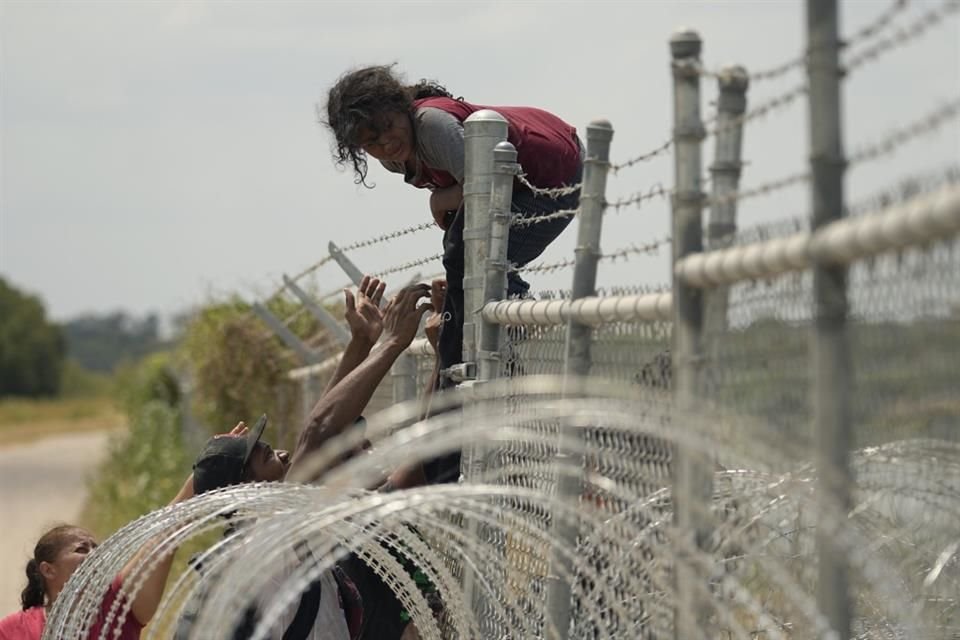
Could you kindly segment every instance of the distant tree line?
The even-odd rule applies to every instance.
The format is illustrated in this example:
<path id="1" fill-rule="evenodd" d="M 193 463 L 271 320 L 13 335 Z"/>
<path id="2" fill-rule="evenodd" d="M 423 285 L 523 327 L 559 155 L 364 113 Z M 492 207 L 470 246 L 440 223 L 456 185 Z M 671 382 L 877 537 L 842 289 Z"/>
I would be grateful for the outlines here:
<path id="1" fill-rule="evenodd" d="M 112 372 L 119 363 L 126 361 L 135 361 L 163 347 L 159 335 L 159 318 L 155 313 L 139 319 L 120 311 L 104 314 L 88 314 L 69 320 L 62 325 L 66 340 L 68 355 L 86 369 L 98 372 Z"/>
<path id="2" fill-rule="evenodd" d="M 68 358 L 87 371 L 110 373 L 121 363 L 135 361 L 164 347 L 159 335 L 159 320 L 155 313 L 139 319 L 123 312 L 84 315 L 58 325 L 47 317 L 43 302 L 38 297 L 22 291 L 0 277 L 0 397 L 13 396 L 37 397 L 58 395 L 61 391 Z"/>
<path id="3" fill-rule="evenodd" d="M 66 350 L 66 341 L 61 328 L 49 321 L 42 302 L 39 298 L 19 291 L 0 277 L 0 396 L 51 396 L 59 393 Z"/>

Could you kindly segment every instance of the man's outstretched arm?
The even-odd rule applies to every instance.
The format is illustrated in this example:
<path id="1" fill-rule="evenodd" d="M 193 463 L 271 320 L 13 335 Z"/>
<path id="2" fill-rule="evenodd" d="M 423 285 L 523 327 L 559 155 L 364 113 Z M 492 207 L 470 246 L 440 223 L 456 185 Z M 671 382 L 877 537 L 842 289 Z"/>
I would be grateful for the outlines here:
<path id="1" fill-rule="evenodd" d="M 364 361 L 382 333 L 382 315 L 379 307 L 387 283 L 375 277 L 364 276 L 358 287 L 356 296 L 348 289 L 344 289 L 345 301 L 345 318 L 351 331 L 351 338 L 344 351 L 336 368 L 321 397 L 329 392 L 347 375 Z"/>
<path id="2" fill-rule="evenodd" d="M 292 460 L 290 471 L 299 466 L 307 455 L 323 446 L 329 439 L 340 434 L 357 420 L 372 397 L 376 389 L 401 353 L 409 346 L 416 334 L 422 316 L 433 307 L 428 303 L 418 304 L 420 299 L 429 295 L 429 287 L 425 285 L 414 285 L 404 289 L 389 302 L 383 313 L 383 333 L 381 342 L 363 362 L 341 380 L 321 398 L 312 410 L 306 425 L 300 434 Z"/>

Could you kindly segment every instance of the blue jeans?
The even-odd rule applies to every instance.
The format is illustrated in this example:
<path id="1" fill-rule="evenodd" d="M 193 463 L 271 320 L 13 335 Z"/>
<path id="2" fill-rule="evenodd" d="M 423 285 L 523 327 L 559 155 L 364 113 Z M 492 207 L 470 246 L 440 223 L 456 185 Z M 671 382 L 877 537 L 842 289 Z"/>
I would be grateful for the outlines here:
<path id="1" fill-rule="evenodd" d="M 462 362 L 464 311 L 464 252 L 463 237 L 464 215 L 462 206 L 444 235 L 444 250 L 443 263 L 446 274 L 447 290 L 444 306 L 444 321 L 439 338 L 438 349 L 441 370 Z M 508 262 L 522 267 L 540 256 L 570 223 L 573 215 L 541 223 L 537 223 L 511 229 L 508 241 Z M 557 198 L 536 195 L 527 188 L 514 190 L 511 208 L 514 213 L 523 218 L 531 218 L 578 207 L 580 190 Z M 425 464 L 426 477 L 430 483 L 455 481 L 459 474 L 459 452 Z M 531 286 L 516 273 L 508 273 L 508 296 L 525 298 Z M 568 180 L 568 184 L 578 184 L 582 181 L 584 152 L 581 143 L 581 158 L 574 175 Z M 441 376 L 436 386 L 442 389 L 453 385 Z"/>

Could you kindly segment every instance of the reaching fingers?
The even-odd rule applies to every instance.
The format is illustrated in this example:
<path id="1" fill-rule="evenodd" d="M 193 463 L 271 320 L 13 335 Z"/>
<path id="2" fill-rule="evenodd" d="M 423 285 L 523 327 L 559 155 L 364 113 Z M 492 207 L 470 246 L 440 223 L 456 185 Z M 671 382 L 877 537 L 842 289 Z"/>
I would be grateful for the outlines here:
<path id="1" fill-rule="evenodd" d="M 407 286 L 402 290 L 400 295 L 404 295 L 417 299 L 421 297 L 429 296 L 430 292 L 430 286 L 426 284 L 421 283 Z"/>
<path id="2" fill-rule="evenodd" d="M 352 312 L 356 310 L 356 305 L 354 296 L 352 292 L 349 288 L 344 289 L 345 299 L 345 303 L 347 311 Z"/>
<path id="3" fill-rule="evenodd" d="M 358 286 L 358 295 L 366 295 L 367 289 L 369 285 L 370 276 L 364 275 L 361 280 Z"/>
<path id="4" fill-rule="evenodd" d="M 417 303 L 423 298 L 429 296 L 429 288 L 424 285 L 420 285 L 406 288 L 402 293 L 400 302 L 402 311 L 408 313 L 414 312 L 417 308 Z"/>
<path id="5" fill-rule="evenodd" d="M 248 430 L 245 425 L 244 421 L 240 421 L 229 433 L 229 435 L 236 436 L 240 435 L 244 435 Z"/>
<path id="6" fill-rule="evenodd" d="M 442 308 L 446 292 L 446 281 L 443 279 L 436 279 L 431 282 L 430 289 L 430 294 L 431 302 L 437 310 Z"/>
<path id="7" fill-rule="evenodd" d="M 425 313 L 435 311 L 434 305 L 430 302 L 424 302 L 416 307 L 417 317 L 422 318 Z"/>
<path id="8" fill-rule="evenodd" d="M 379 306 L 381 302 L 387 283 L 376 278 L 371 279 L 371 292 L 368 294 L 371 300 L 375 305 Z"/>
<path id="9" fill-rule="evenodd" d="M 428 285 L 422 284 L 408 286 L 404 288 L 390 299 L 390 305 L 402 305 L 411 308 L 416 301 L 429 294 L 429 289 Z"/>

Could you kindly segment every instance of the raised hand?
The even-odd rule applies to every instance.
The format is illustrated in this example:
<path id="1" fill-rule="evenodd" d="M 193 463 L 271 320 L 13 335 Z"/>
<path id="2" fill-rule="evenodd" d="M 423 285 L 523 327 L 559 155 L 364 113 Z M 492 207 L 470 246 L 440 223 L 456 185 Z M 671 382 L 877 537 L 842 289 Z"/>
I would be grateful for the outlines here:
<path id="1" fill-rule="evenodd" d="M 406 287 L 390 300 L 383 312 L 383 329 L 384 343 L 404 349 L 411 343 L 417 332 L 422 316 L 429 311 L 433 310 L 433 304 L 426 302 L 417 305 L 421 299 L 430 295 L 430 286 L 423 284 L 417 284 Z"/>
<path id="2" fill-rule="evenodd" d="M 353 339 L 372 346 L 380 337 L 383 330 L 383 315 L 379 307 L 385 289 L 386 283 L 377 278 L 369 276 L 364 276 L 358 288 L 356 297 L 350 289 L 345 289 L 345 318 L 350 328 Z"/>
<path id="3" fill-rule="evenodd" d="M 249 429 L 246 427 L 245 422 L 241 421 L 226 435 L 235 436 L 244 436 L 248 433 Z"/>

